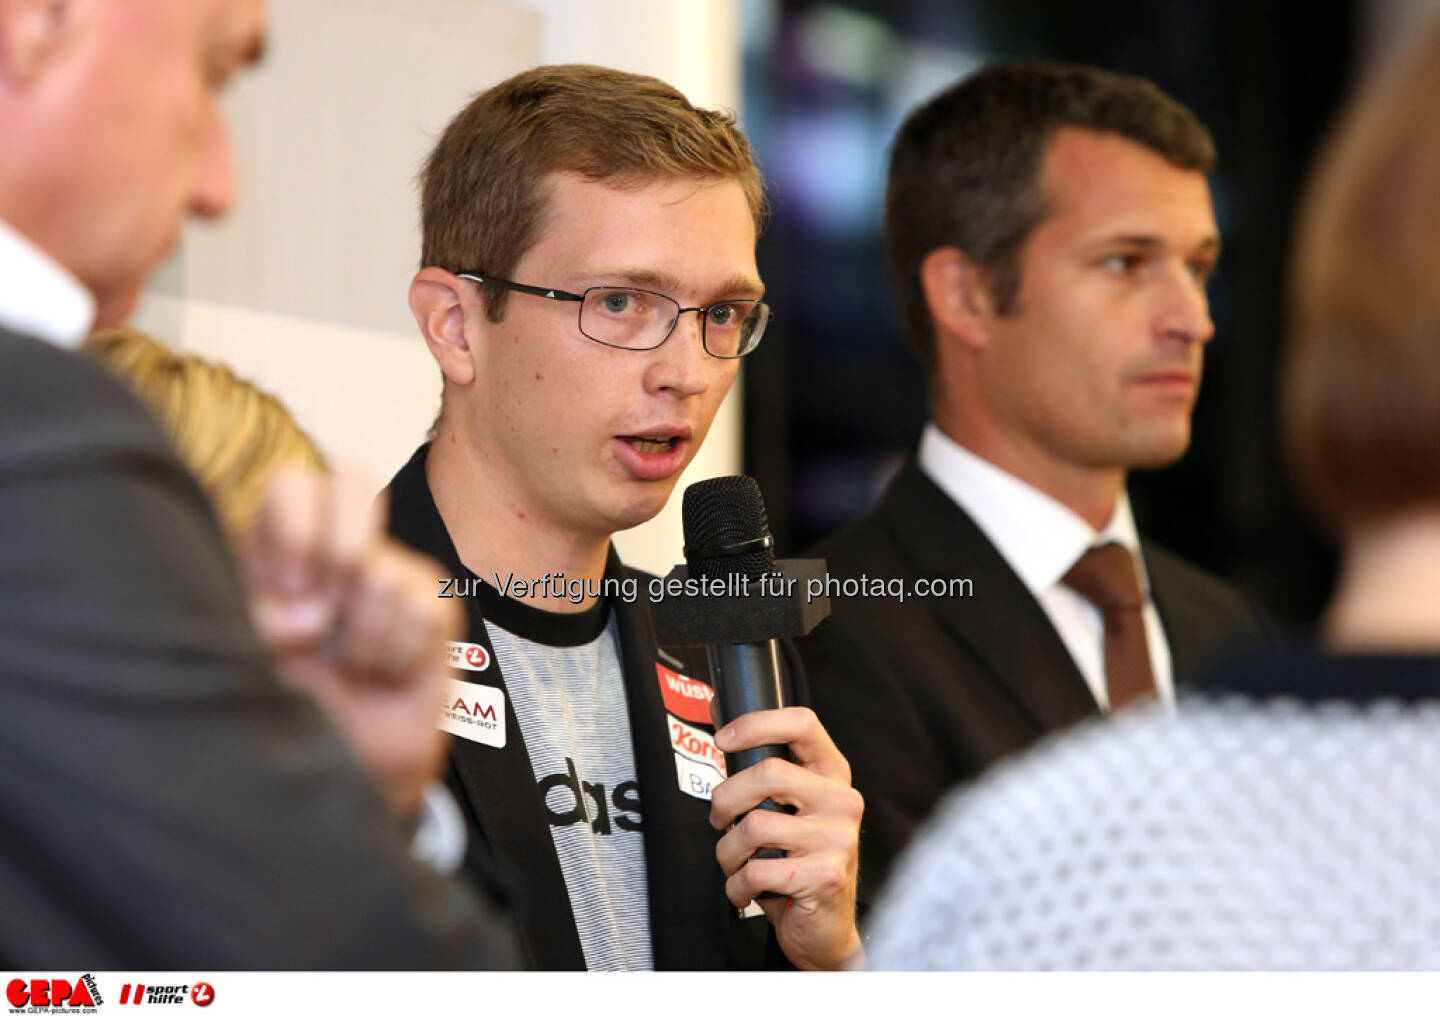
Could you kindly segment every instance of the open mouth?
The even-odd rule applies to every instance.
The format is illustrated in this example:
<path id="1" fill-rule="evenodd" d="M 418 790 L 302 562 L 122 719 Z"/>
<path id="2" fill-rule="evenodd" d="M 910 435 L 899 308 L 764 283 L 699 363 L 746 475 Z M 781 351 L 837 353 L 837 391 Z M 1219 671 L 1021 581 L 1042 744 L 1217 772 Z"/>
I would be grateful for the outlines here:
<path id="1" fill-rule="evenodd" d="M 679 440 L 677 437 L 661 438 L 634 436 L 623 436 L 620 438 L 641 453 L 654 455 L 665 454 L 673 450 Z"/>

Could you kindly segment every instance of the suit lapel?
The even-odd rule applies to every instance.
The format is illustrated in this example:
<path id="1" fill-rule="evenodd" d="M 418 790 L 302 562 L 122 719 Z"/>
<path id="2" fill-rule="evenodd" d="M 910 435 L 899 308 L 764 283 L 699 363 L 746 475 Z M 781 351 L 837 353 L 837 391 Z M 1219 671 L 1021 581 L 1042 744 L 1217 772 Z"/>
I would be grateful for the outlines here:
<path id="1" fill-rule="evenodd" d="M 644 603 L 615 603 L 637 777 L 639 781 L 647 873 L 653 956 L 656 970 L 687 970 L 712 968 L 725 960 L 730 907 L 724 893 L 722 875 L 713 853 L 717 836 L 708 823 L 708 803 L 681 793 L 656 666 L 657 650 L 650 614 Z M 627 574 L 612 547 L 606 577 L 622 578 Z"/>
<path id="2" fill-rule="evenodd" d="M 1043 608 L 969 516 L 934 484 L 913 462 L 908 462 L 887 493 L 885 515 L 890 521 L 891 533 L 918 577 L 948 578 L 963 577 L 974 580 L 973 596 L 965 597 L 937 597 L 920 601 L 1033 720 L 1040 731 L 1050 731 L 1099 712 L 1092 693 Z"/>
<path id="3" fill-rule="evenodd" d="M 451 758 L 455 774 L 488 845 L 507 871 L 523 874 L 519 924 L 526 949 L 538 969 L 585 969 L 584 957 L 560 863 L 518 719 L 507 692 L 504 700 L 506 744 L 500 749 L 456 737 L 452 739 Z M 477 600 L 467 598 L 468 640 L 483 645 L 492 660 L 486 672 L 466 675 L 473 681 L 505 689 L 504 679 L 487 635 Z"/>
<path id="4" fill-rule="evenodd" d="M 467 641 L 482 645 L 490 660 L 482 671 L 454 670 L 451 676 L 500 689 L 504 697 L 506 743 L 502 749 L 453 736 L 451 744 L 452 785 L 458 785 L 485 841 L 514 884 L 519 885 L 517 923 L 527 957 L 539 969 L 585 969 L 585 963 L 564 878 L 523 735 L 484 624 L 478 598 L 469 595 L 463 600 L 467 615 Z M 427 445 L 421 447 L 391 483 L 391 532 L 407 544 L 439 560 L 447 576 L 457 579 L 470 578 L 433 503 L 424 472 Z"/>

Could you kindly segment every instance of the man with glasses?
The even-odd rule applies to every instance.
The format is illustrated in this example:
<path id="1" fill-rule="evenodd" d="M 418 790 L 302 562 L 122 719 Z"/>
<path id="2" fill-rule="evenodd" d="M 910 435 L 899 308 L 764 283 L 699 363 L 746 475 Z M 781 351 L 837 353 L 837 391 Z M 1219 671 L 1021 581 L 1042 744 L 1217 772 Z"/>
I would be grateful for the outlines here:
<path id="1" fill-rule="evenodd" d="M 532 964 L 549 969 L 688 969 L 784 965 L 831 969 L 858 958 L 854 905 L 860 798 L 849 785 L 849 768 L 808 708 L 750 714 L 713 733 L 704 663 L 655 646 L 644 577 L 622 566 L 609 542 L 613 533 L 653 518 L 702 442 L 744 356 L 757 348 L 770 316 L 753 256 L 763 189 L 746 141 L 728 116 L 694 108 L 677 91 L 656 80 L 589 66 L 529 70 L 479 95 L 448 125 L 422 174 L 423 265 L 410 287 L 410 306 L 443 376 L 443 404 L 434 434 L 391 482 L 392 532 L 451 569 L 441 595 L 464 595 L 470 631 L 456 649 L 445 723 L 455 735 L 450 778 L 473 834 L 516 878 L 523 946 Z M 774 760 L 724 780 L 722 753 L 760 744 L 788 744 L 796 763 Z M 793 815 L 750 810 L 768 796 L 797 809 Z M 782 848 L 788 856 L 750 859 L 761 846 Z"/>

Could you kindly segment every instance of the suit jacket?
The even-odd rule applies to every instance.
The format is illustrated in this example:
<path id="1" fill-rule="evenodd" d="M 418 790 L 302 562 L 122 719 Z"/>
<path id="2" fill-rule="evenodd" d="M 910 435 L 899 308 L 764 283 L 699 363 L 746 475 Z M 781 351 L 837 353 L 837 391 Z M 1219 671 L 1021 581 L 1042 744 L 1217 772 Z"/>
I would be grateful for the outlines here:
<path id="1" fill-rule="evenodd" d="M 718 834 L 708 825 L 709 802 L 681 791 L 673 722 L 661 689 L 666 678 L 657 665 L 709 685 L 710 677 L 703 650 L 657 647 L 646 594 L 649 575 L 623 566 L 611 548 L 606 579 L 635 578 L 640 593 L 635 603 L 613 598 L 640 801 L 653 958 L 656 970 L 777 968 L 787 966 L 764 916 L 742 918 L 728 901 L 715 851 Z M 540 969 L 585 969 L 584 958 L 548 817 L 510 696 L 504 695 L 506 744 L 501 749 L 456 736 L 452 742 L 449 783 L 465 810 L 472 849 L 471 865 L 484 874 L 494 856 L 511 880 L 523 952 L 528 963 Z M 473 576 L 461 561 L 431 495 L 424 468 L 429 446 L 423 445 L 390 484 L 391 531 L 397 538 L 440 561 L 448 576 L 466 585 Z M 483 647 L 483 670 L 457 669 L 456 678 L 505 690 L 504 678 L 487 635 L 479 597 L 466 596 L 467 642 Z M 711 734 L 713 727 L 692 717 L 682 721 Z"/>
<path id="2" fill-rule="evenodd" d="M 832 577 L 901 578 L 911 591 L 917 579 L 971 578 L 973 596 L 950 598 L 833 597 L 831 616 L 798 645 L 811 679 L 812 706 L 852 766 L 853 782 L 866 799 L 861 845 L 861 902 L 868 907 L 897 856 L 948 788 L 973 778 L 993 762 L 1098 711 L 1093 695 L 1044 609 L 968 515 L 911 461 L 903 468 L 875 510 L 806 555 L 826 558 Z M 1183 681 L 1230 640 L 1264 633 L 1261 616 L 1231 587 L 1155 545 L 1141 541 L 1151 592 L 1169 643 L 1177 683 Z"/>
<path id="3" fill-rule="evenodd" d="M 505 922 L 469 892 L 409 860 L 407 837 L 318 708 L 279 686 L 249 622 L 245 599 L 210 505 L 153 419 L 118 381 L 88 359 L 0 329 L 0 759 L 0 809 L 6 831 L 0 845 L 0 967 L 16 970 L 480 967 L 514 962 Z"/>

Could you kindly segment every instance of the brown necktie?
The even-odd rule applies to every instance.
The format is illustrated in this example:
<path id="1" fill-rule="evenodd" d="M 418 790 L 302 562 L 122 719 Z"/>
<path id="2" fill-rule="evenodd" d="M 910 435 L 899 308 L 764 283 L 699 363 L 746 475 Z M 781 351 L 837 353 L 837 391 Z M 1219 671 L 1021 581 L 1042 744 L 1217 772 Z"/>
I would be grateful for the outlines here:
<path id="1" fill-rule="evenodd" d="M 1101 611 L 1104 627 L 1103 643 L 1109 703 L 1112 712 L 1142 697 L 1155 695 L 1155 686 L 1142 613 L 1145 600 L 1139 585 L 1134 559 L 1129 551 L 1117 542 L 1089 549 L 1064 577 L 1062 582 L 1090 600 Z"/>

